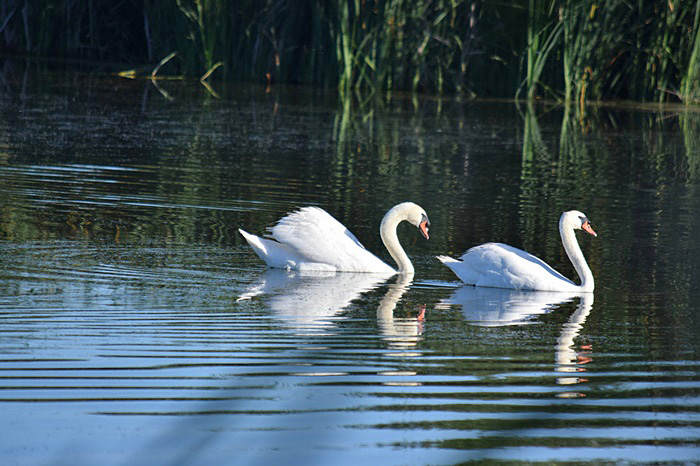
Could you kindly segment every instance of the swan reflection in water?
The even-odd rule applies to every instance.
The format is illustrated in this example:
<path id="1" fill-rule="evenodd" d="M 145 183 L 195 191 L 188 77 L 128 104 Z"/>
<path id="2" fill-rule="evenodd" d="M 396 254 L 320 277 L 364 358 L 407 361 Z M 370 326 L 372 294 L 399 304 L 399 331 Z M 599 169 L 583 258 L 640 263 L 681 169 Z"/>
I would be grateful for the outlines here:
<path id="1" fill-rule="evenodd" d="M 269 269 L 261 278 L 260 282 L 240 297 L 238 301 L 249 299 L 261 295 L 269 295 L 267 302 L 272 311 L 288 325 L 307 334 L 319 335 L 322 330 L 332 327 L 342 311 L 363 294 L 378 287 L 394 275 L 386 274 L 315 272 L 302 271 L 290 272 L 283 270 Z M 399 301 L 412 284 L 413 274 L 399 274 L 396 282 L 389 285 L 376 310 L 378 328 L 390 351 L 382 355 L 389 358 L 419 357 L 423 354 L 413 349 L 422 338 L 425 305 L 420 309 L 415 317 L 403 318 L 394 318 L 394 311 Z M 384 379 L 381 383 L 388 386 L 419 386 L 421 382 L 411 380 L 418 374 L 414 371 L 388 369 L 376 373 Z M 345 373 L 306 372 L 298 374 L 305 375 L 348 375 Z"/>
<path id="2" fill-rule="evenodd" d="M 241 301 L 268 294 L 267 301 L 272 311 L 287 324 L 303 334 L 320 335 L 322 331 L 332 327 L 339 317 L 339 314 L 364 293 L 376 288 L 391 278 L 393 274 L 346 273 L 297 271 L 291 272 L 270 268 L 261 278 L 260 282 L 237 299 Z M 418 310 L 415 317 L 405 318 L 394 318 L 394 311 L 397 304 L 412 283 L 413 274 L 399 274 L 396 282 L 388 285 L 388 290 L 381 300 L 376 312 L 379 332 L 391 351 L 383 355 L 390 358 L 417 357 L 423 354 L 413 349 L 422 338 L 425 306 Z M 379 371 L 376 375 L 389 378 L 381 383 L 390 386 L 416 386 L 422 384 L 410 379 L 418 374 L 413 371 L 390 370 Z M 313 373 L 315 375 L 345 375 L 345 373 Z M 313 374 L 307 372 L 302 375 Z"/>
<path id="3" fill-rule="evenodd" d="M 491 327 L 492 326 L 523 325 L 535 323 L 534 316 L 544 314 L 564 303 L 569 302 L 577 297 L 588 293 L 551 292 L 479 287 L 464 285 L 455 290 L 451 297 L 438 303 L 438 307 L 443 309 L 456 305 L 461 307 L 467 322 L 474 325 Z"/>
<path id="4" fill-rule="evenodd" d="M 587 370 L 582 366 L 592 361 L 588 354 L 592 351 L 589 345 L 580 347 L 578 352 L 574 344 L 574 340 L 579 334 L 587 317 L 592 309 L 594 298 L 592 293 L 585 293 L 580 296 L 580 301 L 575 311 L 563 326 L 557 341 L 555 356 L 556 371 L 569 373 L 582 372 Z M 586 379 L 575 376 L 557 377 L 557 383 L 563 385 L 569 385 L 588 381 Z M 568 397 L 583 396 L 583 394 L 577 393 L 560 393 L 558 397 Z"/>
<path id="5" fill-rule="evenodd" d="M 289 271 L 277 269 L 268 269 L 261 277 L 259 282 L 238 298 L 238 302 L 265 295 L 269 308 L 287 324 L 298 330 L 309 332 L 319 332 L 332 326 L 341 312 L 349 307 L 352 301 L 358 298 L 363 294 L 378 287 L 391 278 L 393 274 L 317 272 L 309 271 Z M 416 311 L 417 316 L 410 318 L 394 318 L 394 310 L 398 302 L 411 285 L 414 274 L 399 274 L 396 282 L 388 285 L 388 290 L 382 299 L 377 309 L 377 319 L 380 332 L 392 348 L 403 348 L 416 345 L 423 330 L 423 320 L 424 308 Z"/>
<path id="6" fill-rule="evenodd" d="M 415 347 L 418 342 L 422 340 L 423 326 L 425 311 L 425 305 L 417 311 L 417 315 L 413 317 L 398 318 L 394 316 L 394 311 L 398 302 L 411 285 L 413 280 L 413 274 L 401 274 L 395 283 L 389 285 L 388 290 L 382 299 L 377 309 L 377 319 L 380 331 L 382 335 L 389 345 L 390 349 L 405 349 Z M 415 356 L 420 353 L 406 353 L 402 356 Z"/>
<path id="7" fill-rule="evenodd" d="M 376 288 L 390 278 L 392 274 L 359 273 L 311 271 L 290 271 L 278 269 L 268 269 L 261 277 L 259 282 L 236 300 L 240 301 L 263 295 L 267 296 L 267 304 L 276 315 L 288 319 L 288 324 L 298 329 L 317 331 L 333 325 L 333 320 L 356 299 L 364 293 Z"/>
<path id="8" fill-rule="evenodd" d="M 586 354 L 590 352 L 590 347 L 581 347 L 578 351 L 573 341 L 579 334 L 593 306 L 594 298 L 592 293 L 546 292 L 477 287 L 465 285 L 457 289 L 450 298 L 440 302 L 436 307 L 444 309 L 453 306 L 460 306 L 468 324 L 489 327 L 532 324 L 536 322 L 535 316 L 544 314 L 578 298 L 579 302 L 575 311 L 561 329 L 554 352 L 555 368 L 556 372 L 569 373 L 585 372 L 583 365 L 592 361 Z M 575 376 L 563 376 L 556 379 L 557 384 L 566 385 L 581 383 L 588 380 Z M 557 397 L 569 397 L 584 396 L 579 393 L 558 393 Z"/>

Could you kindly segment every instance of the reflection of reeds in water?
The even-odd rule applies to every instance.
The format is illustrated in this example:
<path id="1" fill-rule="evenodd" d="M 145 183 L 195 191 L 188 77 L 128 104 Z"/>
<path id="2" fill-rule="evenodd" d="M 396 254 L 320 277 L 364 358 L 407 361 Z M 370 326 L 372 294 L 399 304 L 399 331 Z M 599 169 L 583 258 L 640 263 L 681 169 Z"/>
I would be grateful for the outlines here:
<path id="1" fill-rule="evenodd" d="M 537 110 L 531 102 L 526 108 L 523 117 L 524 122 L 520 189 L 519 198 L 520 226 L 522 230 L 527 233 L 527 237 L 530 241 L 526 240 L 525 247 L 531 247 L 537 231 L 547 230 L 549 225 L 542 217 L 541 213 L 548 210 L 546 206 L 546 200 L 541 197 L 542 190 L 548 191 L 554 188 L 550 183 L 539 177 L 537 168 L 547 164 L 551 166 L 554 162 L 552 154 L 547 148 L 543 140 L 539 125 Z"/>
<path id="2" fill-rule="evenodd" d="M 681 129 L 683 134 L 685 146 L 688 175 L 688 179 L 697 181 L 700 177 L 700 116 L 696 113 L 690 113 L 686 112 L 679 115 Z"/>
<path id="3" fill-rule="evenodd" d="M 576 104 L 564 108 L 558 139 L 539 128 L 546 113 L 541 107 L 529 106 L 523 116 L 523 140 L 519 202 L 519 220 L 525 249 L 562 265 L 562 271 L 570 267 L 561 254 L 561 247 L 553 219 L 557 213 L 574 206 L 586 212 L 594 222 L 602 226 L 600 241 L 582 244 L 595 276 L 607 275 L 607 280 L 619 278 L 611 274 L 608 263 L 632 272 L 633 280 L 619 284 L 621 290 L 631 291 L 630 282 L 639 288 L 665 290 L 670 286 L 686 289 L 689 278 L 697 275 L 688 252 L 694 249 L 693 233 L 696 229 L 697 185 L 700 167 L 700 114 L 689 109 L 665 107 L 663 111 L 632 112 L 625 108 L 589 107 L 584 117 Z M 657 275 L 656 270 L 666 269 L 666 276 Z"/>

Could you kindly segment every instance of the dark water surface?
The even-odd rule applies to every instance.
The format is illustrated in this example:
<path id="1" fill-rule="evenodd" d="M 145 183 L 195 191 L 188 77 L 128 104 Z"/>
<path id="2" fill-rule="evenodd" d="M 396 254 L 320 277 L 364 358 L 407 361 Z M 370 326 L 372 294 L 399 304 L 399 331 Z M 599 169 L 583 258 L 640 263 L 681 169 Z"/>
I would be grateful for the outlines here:
<path id="1" fill-rule="evenodd" d="M 597 108 L 582 117 L 558 107 L 519 108 L 513 104 L 398 98 L 393 104 L 339 105 L 335 98 L 307 90 L 252 87 L 219 88 L 217 99 L 196 83 L 161 82 L 167 97 L 148 82 L 79 74 L 22 73 L 4 69 L 0 99 L 0 460 L 4 464 L 269 464 L 446 464 L 484 460 L 542 462 L 580 461 L 698 463 L 700 451 L 700 113 L 674 108 Z M 303 205 L 320 205 L 350 228 L 366 247 L 390 262 L 378 236 L 378 226 L 387 208 L 406 199 L 419 203 L 430 214 L 432 239 L 425 241 L 410 225 L 398 231 L 417 271 L 407 279 L 361 274 L 308 274 L 267 271 L 236 231 L 240 226 L 258 235 L 285 213 Z M 463 288 L 434 255 L 459 253 L 484 241 L 502 241 L 535 253 L 569 277 L 575 276 L 557 235 L 558 214 L 573 207 L 588 214 L 599 237 L 578 236 L 597 281 L 594 295 L 577 296 Z"/>

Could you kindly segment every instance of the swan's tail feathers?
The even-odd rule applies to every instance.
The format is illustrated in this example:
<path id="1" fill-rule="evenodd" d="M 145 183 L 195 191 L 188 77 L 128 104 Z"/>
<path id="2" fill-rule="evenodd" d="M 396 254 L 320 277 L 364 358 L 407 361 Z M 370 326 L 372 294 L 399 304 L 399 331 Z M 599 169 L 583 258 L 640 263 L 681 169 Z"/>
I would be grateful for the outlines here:
<path id="1" fill-rule="evenodd" d="M 273 240 L 262 238 L 239 229 L 239 231 L 258 256 L 266 263 L 268 267 L 275 268 L 295 269 L 298 268 L 298 264 L 302 262 L 302 257 L 288 246 Z"/>
<path id="2" fill-rule="evenodd" d="M 253 235 L 241 229 L 239 229 L 240 234 L 245 238 L 248 243 L 259 257 L 267 263 L 268 261 L 268 249 L 265 244 L 269 240 L 265 240 L 255 235 Z"/>
<path id="3" fill-rule="evenodd" d="M 439 260 L 446 266 L 459 278 L 466 283 L 469 283 L 468 280 L 465 280 L 464 273 L 465 270 L 463 266 L 464 265 L 463 261 L 459 260 L 453 258 L 448 256 L 441 255 L 435 257 Z"/>
<path id="4" fill-rule="evenodd" d="M 265 252 L 265 247 L 261 240 L 258 236 L 248 233 L 241 229 L 237 229 L 240 233 L 246 240 L 253 249 L 260 255 L 260 251 Z"/>
<path id="5" fill-rule="evenodd" d="M 457 260 L 448 256 L 440 255 L 438 256 L 436 256 L 436 258 L 446 265 L 450 263 L 452 263 L 461 262 Z"/>

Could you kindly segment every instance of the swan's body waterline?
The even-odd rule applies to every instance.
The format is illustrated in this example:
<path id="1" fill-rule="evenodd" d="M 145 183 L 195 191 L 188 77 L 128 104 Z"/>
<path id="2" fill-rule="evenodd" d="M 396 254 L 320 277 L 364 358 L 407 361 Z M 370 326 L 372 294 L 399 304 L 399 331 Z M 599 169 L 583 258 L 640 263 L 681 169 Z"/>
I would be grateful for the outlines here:
<path id="1" fill-rule="evenodd" d="M 487 287 L 549 291 L 592 292 L 594 288 L 593 274 L 587 264 L 576 238 L 574 230 L 581 229 L 597 237 L 585 215 L 578 211 L 569 211 L 562 214 L 559 224 L 559 230 L 565 250 L 581 280 L 581 284 L 577 285 L 562 275 L 542 260 L 522 250 L 500 243 L 488 243 L 471 248 L 458 260 L 445 256 L 437 257 L 447 266 L 466 284 Z"/>
<path id="2" fill-rule="evenodd" d="M 280 219 L 276 225 L 270 229 L 271 239 L 256 236 L 238 229 L 259 257 L 265 261 L 268 267 L 301 270 L 351 272 L 414 273 L 414 268 L 399 241 L 395 230 L 400 222 L 407 221 L 417 227 L 426 239 L 429 238 L 428 229 L 430 224 L 426 213 L 421 207 L 411 202 L 405 202 L 395 206 L 387 212 L 381 223 L 380 234 L 383 242 L 399 269 L 395 270 L 366 249 L 349 230 L 324 210 L 316 207 L 304 207 Z"/>

